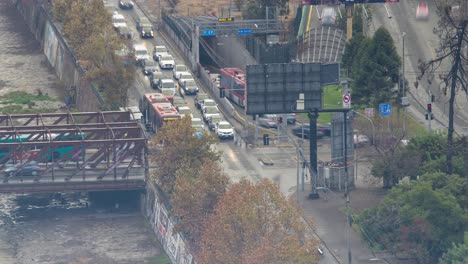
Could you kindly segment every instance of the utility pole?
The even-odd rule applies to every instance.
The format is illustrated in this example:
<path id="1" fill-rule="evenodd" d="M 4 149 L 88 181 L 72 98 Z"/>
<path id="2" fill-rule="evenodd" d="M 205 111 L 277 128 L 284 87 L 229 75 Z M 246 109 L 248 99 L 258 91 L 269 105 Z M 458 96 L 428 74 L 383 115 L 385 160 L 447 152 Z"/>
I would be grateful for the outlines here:
<path id="1" fill-rule="evenodd" d="M 346 207 L 346 217 L 347 221 L 346 230 L 347 240 L 348 260 L 348 264 L 352 264 L 352 257 L 350 245 L 350 235 L 351 221 L 350 214 L 349 210 L 350 210 L 349 206 L 350 202 L 349 193 L 349 185 L 348 172 L 347 155 L 348 150 L 347 145 L 348 145 L 347 140 L 347 128 L 348 112 L 344 112 L 344 159 L 345 181 L 345 185 Z"/>
<path id="2" fill-rule="evenodd" d="M 354 4 L 345 4 L 346 15 L 347 21 L 346 19 L 347 23 L 346 37 L 347 41 L 350 41 L 352 37 L 352 33 L 353 33 L 352 29 L 354 6 Z"/>
<path id="3" fill-rule="evenodd" d="M 426 118 L 428 121 L 428 130 L 430 131 L 432 130 L 431 123 L 432 118 L 433 120 L 432 105 L 432 94 L 429 90 L 429 99 L 427 105 L 426 114 Z"/>
<path id="4" fill-rule="evenodd" d="M 452 75 L 450 96 L 449 103 L 449 114 L 448 137 L 448 142 L 446 160 L 447 170 L 447 174 L 452 174 L 453 170 L 452 164 L 453 148 L 454 119 L 454 105 L 456 93 L 456 86 L 458 77 L 458 73 L 461 59 L 461 52 L 462 44 L 464 39 L 464 35 L 468 20 L 461 20 L 460 27 L 457 31 L 457 43 L 455 52 L 454 57 L 455 61 L 452 67 Z"/>
<path id="5" fill-rule="evenodd" d="M 318 178 L 317 161 L 317 138 L 316 140 L 317 132 L 317 127 L 318 109 L 309 111 L 309 135 L 310 149 L 309 153 L 310 161 L 311 183 L 312 189 L 311 187 L 311 192 L 309 195 L 309 199 L 318 199 L 319 195 L 317 192 L 317 182 Z"/>
<path id="6" fill-rule="evenodd" d="M 406 108 L 407 99 L 406 96 L 406 88 L 405 69 L 405 37 L 406 33 L 404 31 L 402 34 L 402 79 L 402 93 L 401 104 L 403 108 L 403 133 L 407 132 L 406 131 L 406 112 L 405 114 Z"/>

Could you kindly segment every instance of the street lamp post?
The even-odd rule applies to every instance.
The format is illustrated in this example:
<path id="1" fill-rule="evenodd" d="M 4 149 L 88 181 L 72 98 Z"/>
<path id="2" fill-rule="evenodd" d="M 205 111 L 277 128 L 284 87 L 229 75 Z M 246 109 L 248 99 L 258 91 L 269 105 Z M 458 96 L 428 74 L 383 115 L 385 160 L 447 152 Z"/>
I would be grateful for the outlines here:
<path id="1" fill-rule="evenodd" d="M 354 113 L 359 115 L 363 117 L 369 121 L 372 127 L 372 138 L 371 143 L 374 144 L 375 136 L 375 127 L 373 123 L 372 119 L 371 119 L 368 117 L 362 114 L 357 111 L 353 111 Z"/>
<path id="2" fill-rule="evenodd" d="M 402 86 L 402 98 L 405 98 L 406 101 L 406 88 L 405 69 L 405 37 L 406 33 L 404 31 L 402 34 L 402 77 L 403 81 Z M 406 125 L 405 104 L 404 106 L 402 101 L 403 111 L 403 131 L 406 131 Z"/>

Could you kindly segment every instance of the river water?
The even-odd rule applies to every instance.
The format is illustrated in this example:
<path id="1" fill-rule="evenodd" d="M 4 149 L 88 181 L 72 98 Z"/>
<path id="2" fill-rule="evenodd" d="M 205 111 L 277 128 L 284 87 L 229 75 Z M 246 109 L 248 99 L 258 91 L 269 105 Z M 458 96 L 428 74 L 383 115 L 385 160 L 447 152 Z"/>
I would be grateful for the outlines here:
<path id="1" fill-rule="evenodd" d="M 138 207 L 138 192 L 109 192 L 105 193 L 95 193 L 89 198 L 76 193 L 61 194 L 19 195 L 0 195 L 0 264 L 51 263 L 84 263 L 115 264 L 154 263 L 155 258 L 163 253 L 150 228 L 139 212 Z"/>

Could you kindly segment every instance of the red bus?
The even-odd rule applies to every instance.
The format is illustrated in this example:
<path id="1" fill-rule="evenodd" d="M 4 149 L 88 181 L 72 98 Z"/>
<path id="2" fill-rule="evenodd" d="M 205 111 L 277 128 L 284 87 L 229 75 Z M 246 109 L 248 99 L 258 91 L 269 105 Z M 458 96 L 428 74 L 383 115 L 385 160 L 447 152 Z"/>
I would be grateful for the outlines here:
<path id="1" fill-rule="evenodd" d="M 139 107 L 141 112 L 144 116 L 147 116 L 147 113 L 150 111 L 152 104 L 162 102 L 169 102 L 169 101 L 164 94 L 160 93 L 153 92 L 151 93 L 145 93 L 139 103 Z"/>
<path id="2" fill-rule="evenodd" d="M 161 93 L 151 92 L 153 93 L 145 93 L 139 103 L 139 107 L 142 114 L 144 118 L 144 123 L 147 130 L 150 130 L 155 131 L 155 127 L 153 126 L 154 122 L 151 122 L 150 117 L 154 117 L 154 111 L 153 104 L 158 103 L 167 103 L 170 101 Z"/>
<path id="3" fill-rule="evenodd" d="M 181 119 L 181 116 L 174 106 L 169 102 L 158 102 L 160 103 L 156 103 L 152 104 L 150 111 L 148 113 L 147 123 L 149 127 L 151 127 L 152 131 L 157 132 L 157 129 L 161 127 L 164 123 L 172 121 Z"/>
<path id="4" fill-rule="evenodd" d="M 220 71 L 220 87 L 225 88 L 225 96 L 235 103 L 242 107 L 245 107 L 245 96 L 246 90 L 245 92 L 246 83 L 245 85 L 246 80 L 244 71 L 238 68 L 221 68 Z"/>

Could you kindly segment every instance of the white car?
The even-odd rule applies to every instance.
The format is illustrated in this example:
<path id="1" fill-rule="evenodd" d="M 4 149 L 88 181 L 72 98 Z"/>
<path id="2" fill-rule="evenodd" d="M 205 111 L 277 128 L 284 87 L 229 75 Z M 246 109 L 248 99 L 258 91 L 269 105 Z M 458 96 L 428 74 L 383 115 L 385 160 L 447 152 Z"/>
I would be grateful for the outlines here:
<path id="1" fill-rule="evenodd" d="M 175 65 L 175 67 L 173 69 L 173 76 L 175 80 L 178 80 L 181 74 L 187 72 L 189 72 L 189 70 L 187 66 L 183 65 Z"/>
<path id="2" fill-rule="evenodd" d="M 204 124 L 201 118 L 192 118 L 192 127 L 196 129 L 197 131 L 204 130 L 205 128 Z"/>
<path id="3" fill-rule="evenodd" d="M 156 61 L 158 61 L 160 56 L 167 55 L 169 55 L 168 48 L 167 50 L 166 46 L 155 46 L 153 50 L 153 59 Z"/>
<path id="4" fill-rule="evenodd" d="M 216 128 L 219 122 L 225 119 L 219 114 L 216 115 L 212 115 L 209 119 L 207 123 L 208 123 L 208 128 L 212 131 L 216 131 Z"/>
<path id="5" fill-rule="evenodd" d="M 212 99 L 205 99 L 201 102 L 200 103 L 201 108 L 200 106 L 200 108 L 203 113 L 205 107 L 217 107 L 217 103 Z"/>
<path id="6" fill-rule="evenodd" d="M 182 117 L 186 115 L 188 115 L 192 118 L 192 122 L 193 124 L 194 117 L 192 112 L 190 108 L 191 107 L 185 106 L 181 106 L 177 108 L 179 113 Z M 201 120 L 199 117 L 198 119 L 201 121 Z"/>
<path id="7" fill-rule="evenodd" d="M 322 11 L 321 19 L 322 23 L 322 25 L 327 26 L 331 26 L 335 24 L 336 20 L 336 12 L 334 8 L 332 7 L 325 7 Z"/>
<path id="8" fill-rule="evenodd" d="M 185 95 L 195 95 L 198 93 L 199 89 L 197 84 L 195 80 L 193 79 L 180 79 L 183 81 L 179 82 L 179 89 L 182 89 Z"/>
<path id="9" fill-rule="evenodd" d="M 178 80 L 179 84 L 184 80 L 189 79 L 194 79 L 192 74 L 189 72 L 182 72 L 179 76 Z"/>
<path id="10" fill-rule="evenodd" d="M 174 81 L 171 79 L 160 79 L 158 84 L 157 87 L 161 92 L 167 99 L 172 100 L 176 93 L 176 90 Z"/>
<path id="11" fill-rule="evenodd" d="M 127 27 L 127 24 L 125 18 L 121 13 L 120 15 L 117 11 L 113 13 L 112 18 L 112 23 L 114 28 L 117 29 L 120 27 Z"/>
<path id="12" fill-rule="evenodd" d="M 146 61 L 150 59 L 150 56 L 147 49 L 144 45 L 140 44 L 135 44 L 134 47 L 134 52 L 137 64 L 140 65 L 142 64 L 142 61 Z"/>
<path id="13" fill-rule="evenodd" d="M 216 133 L 219 139 L 233 139 L 234 137 L 234 129 L 232 125 L 228 122 L 224 120 L 220 121 L 219 121 L 215 129 L 216 129 Z"/>
<path id="14" fill-rule="evenodd" d="M 217 106 L 205 106 L 203 112 L 202 111 L 203 117 L 203 118 L 207 123 L 211 116 L 215 115 L 219 115 L 220 113 L 220 112 Z"/>
<path id="15" fill-rule="evenodd" d="M 167 54 L 159 57 L 159 65 L 161 69 L 173 69 L 175 64 L 175 61 L 171 54 Z"/>
<path id="16" fill-rule="evenodd" d="M 353 138 L 353 142 L 356 148 L 357 147 L 361 147 L 366 145 L 370 143 L 370 142 L 369 138 L 365 135 L 359 134 L 354 134 Z"/>

